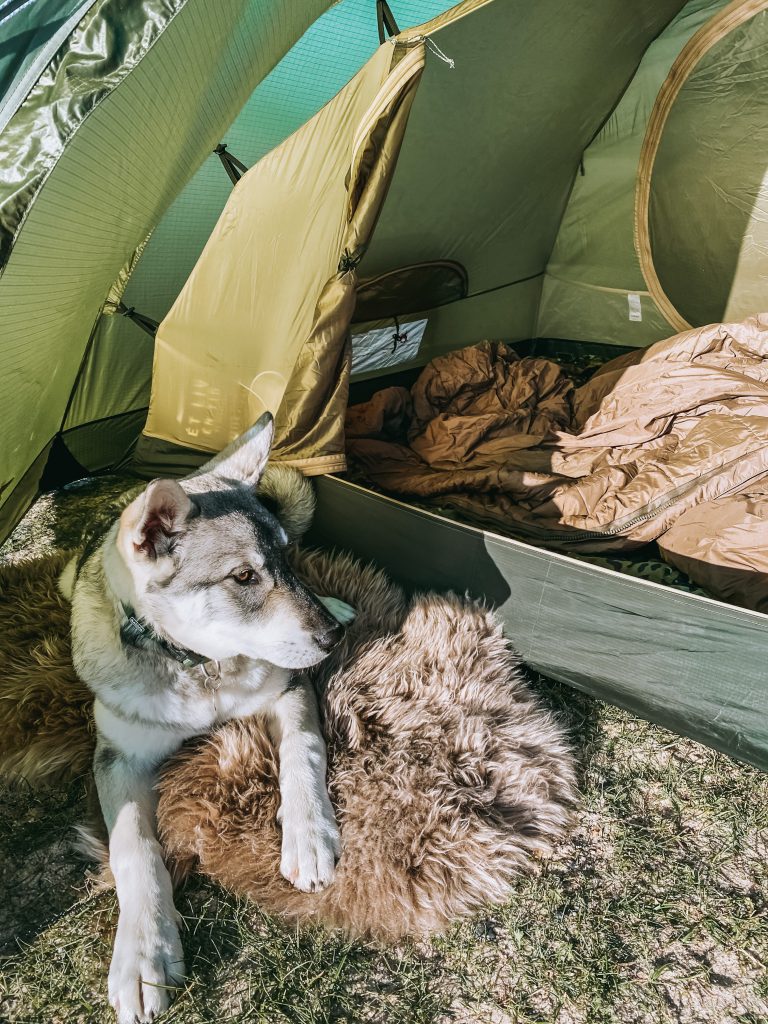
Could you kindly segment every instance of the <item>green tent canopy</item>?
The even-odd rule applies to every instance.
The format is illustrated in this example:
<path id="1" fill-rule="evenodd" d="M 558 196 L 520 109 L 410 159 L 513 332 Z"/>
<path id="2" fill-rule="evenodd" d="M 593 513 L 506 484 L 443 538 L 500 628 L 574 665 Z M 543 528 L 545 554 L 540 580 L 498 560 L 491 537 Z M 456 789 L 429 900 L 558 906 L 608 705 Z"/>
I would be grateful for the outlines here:
<path id="1" fill-rule="evenodd" d="M 86 2 L 3 0 L 0 9 L 0 185 L 0 394 L 5 412 L 0 422 L 0 527 L 5 533 L 33 498 L 55 442 L 55 463 L 71 455 L 88 471 L 103 469 L 123 456 L 142 428 L 149 397 L 154 340 L 125 310 L 134 307 L 147 323 L 162 320 L 191 270 L 228 197 L 231 183 L 213 149 L 221 143 L 249 165 L 286 137 L 335 94 L 378 45 L 376 5 L 347 0 L 329 10 L 332 0 L 228 0 L 224 5 L 197 0 L 105 0 Z M 404 24 L 420 21 L 449 5 L 443 0 L 411 0 L 403 6 Z"/>
<path id="2" fill-rule="evenodd" d="M 343 423 L 349 390 L 485 338 L 644 346 L 689 327 L 764 310 L 768 148 L 768 0 L 602 0 L 577 7 L 567 0 L 464 0 L 452 7 L 438 0 L 227 0 L 119 0 L 0 2 L 0 441 L 0 528 L 7 534 L 44 483 L 127 463 L 144 476 L 182 474 L 237 435 L 267 409 L 277 416 L 276 458 L 318 475 L 319 511 L 314 537 L 372 557 L 411 585 L 459 588 L 492 599 L 526 660 L 541 670 L 756 763 L 768 764 L 763 665 L 768 649 L 765 618 L 700 596 L 672 591 L 424 512 L 335 477 L 345 466 Z M 392 354 L 376 338 L 401 315 L 424 327 L 417 345 Z"/>

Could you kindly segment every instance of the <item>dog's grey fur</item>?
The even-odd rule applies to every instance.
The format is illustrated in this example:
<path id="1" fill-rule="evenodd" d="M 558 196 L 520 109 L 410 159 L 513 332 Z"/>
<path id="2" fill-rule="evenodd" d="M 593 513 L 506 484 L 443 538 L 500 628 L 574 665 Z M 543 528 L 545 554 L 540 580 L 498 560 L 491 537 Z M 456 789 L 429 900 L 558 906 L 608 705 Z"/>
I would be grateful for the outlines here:
<path id="1" fill-rule="evenodd" d="M 296 577 L 284 559 L 288 536 L 279 521 L 257 498 L 256 489 L 268 459 L 273 423 L 269 416 L 194 475 L 182 481 L 154 480 L 123 511 L 119 520 L 61 575 L 61 590 L 72 599 L 72 651 L 76 671 L 93 692 L 97 738 L 94 771 L 102 810 L 110 837 L 109 850 L 120 910 L 108 990 L 120 1024 L 150 1021 L 169 1004 L 169 990 L 183 981 L 184 967 L 171 883 L 155 833 L 155 771 L 188 737 L 209 731 L 216 723 L 261 713 L 267 716 L 280 759 L 282 874 L 304 892 L 322 888 L 330 881 L 340 850 L 338 830 L 325 786 L 326 759 L 313 689 L 296 671 L 318 663 L 340 639 L 342 629 L 320 601 Z M 189 668 L 168 655 L 166 644 L 199 654 L 207 663 Z M 128 644 L 125 626 L 131 612 L 147 626 L 147 638 Z M 345 610 L 329 604 L 341 616 Z"/>

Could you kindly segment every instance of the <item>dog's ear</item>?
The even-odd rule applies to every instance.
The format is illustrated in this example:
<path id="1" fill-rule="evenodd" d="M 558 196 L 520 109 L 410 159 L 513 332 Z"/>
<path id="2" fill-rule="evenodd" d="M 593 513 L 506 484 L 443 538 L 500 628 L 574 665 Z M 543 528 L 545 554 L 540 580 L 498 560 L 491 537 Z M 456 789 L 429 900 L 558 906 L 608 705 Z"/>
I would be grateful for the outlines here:
<path id="1" fill-rule="evenodd" d="M 195 505 L 175 480 L 159 479 L 151 482 L 148 486 L 122 514 L 120 530 L 127 530 L 135 554 L 153 559 L 169 554 L 173 539 L 184 531 L 187 521 L 197 510 Z"/>
<path id="2" fill-rule="evenodd" d="M 267 464 L 274 435 L 274 421 L 271 413 L 265 412 L 250 429 L 233 441 L 217 455 L 194 473 L 190 478 L 195 478 L 209 475 L 254 486 L 258 484 Z"/>

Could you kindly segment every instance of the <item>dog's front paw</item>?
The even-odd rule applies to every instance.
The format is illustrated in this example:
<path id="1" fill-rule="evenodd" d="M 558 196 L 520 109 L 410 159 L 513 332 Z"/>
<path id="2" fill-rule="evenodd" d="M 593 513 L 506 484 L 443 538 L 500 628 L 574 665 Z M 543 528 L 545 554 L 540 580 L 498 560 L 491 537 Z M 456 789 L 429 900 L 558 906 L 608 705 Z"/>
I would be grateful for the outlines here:
<path id="1" fill-rule="evenodd" d="M 332 881 L 336 863 L 341 853 L 340 835 L 333 810 L 326 796 L 323 807 L 314 813 L 299 815 L 282 814 L 282 846 L 280 870 L 282 875 L 298 889 L 305 892 L 320 891 Z"/>
<path id="2" fill-rule="evenodd" d="M 170 917 L 147 922 L 121 913 L 119 920 L 108 980 L 109 1000 L 116 1013 L 118 1024 L 130 1024 L 151 1022 L 168 1007 L 174 991 L 184 980 L 183 952 L 176 923 Z"/>

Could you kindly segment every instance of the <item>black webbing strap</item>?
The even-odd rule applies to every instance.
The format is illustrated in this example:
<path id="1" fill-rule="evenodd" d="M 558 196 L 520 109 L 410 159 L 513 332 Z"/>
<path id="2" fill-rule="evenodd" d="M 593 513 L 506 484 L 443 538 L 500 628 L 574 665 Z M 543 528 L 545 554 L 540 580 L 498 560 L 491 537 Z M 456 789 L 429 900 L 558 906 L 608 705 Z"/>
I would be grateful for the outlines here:
<path id="1" fill-rule="evenodd" d="M 400 31 L 393 14 L 386 0 L 377 0 L 377 20 L 379 40 L 382 45 L 386 40 L 387 36 L 391 37 L 399 34 Z"/>
<path id="2" fill-rule="evenodd" d="M 117 308 L 117 312 L 129 319 L 151 336 L 154 337 L 159 326 L 158 322 L 136 311 L 134 307 L 127 307 L 121 301 Z"/>
<path id="3" fill-rule="evenodd" d="M 395 353 L 399 344 L 408 340 L 408 331 L 401 331 L 398 316 L 393 316 L 394 326 L 392 353 Z"/>
<path id="4" fill-rule="evenodd" d="M 228 152 L 226 144 L 222 144 L 217 145 L 213 152 L 220 158 L 221 162 L 233 185 L 236 185 L 242 176 L 249 168 L 230 153 Z"/>

